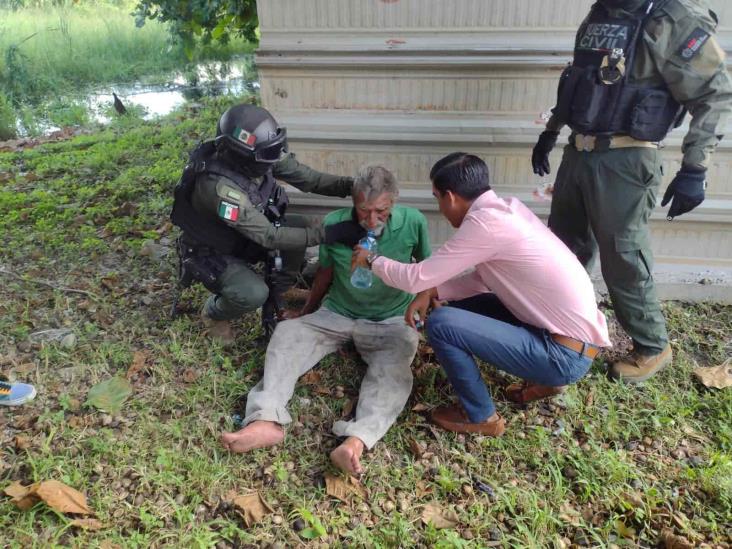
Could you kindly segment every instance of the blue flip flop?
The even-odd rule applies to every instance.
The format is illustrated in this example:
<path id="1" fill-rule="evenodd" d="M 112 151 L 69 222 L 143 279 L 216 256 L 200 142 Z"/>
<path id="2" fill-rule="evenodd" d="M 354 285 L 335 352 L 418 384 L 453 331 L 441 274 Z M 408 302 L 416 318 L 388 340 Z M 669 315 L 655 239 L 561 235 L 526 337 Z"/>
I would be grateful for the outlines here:
<path id="1" fill-rule="evenodd" d="M 3 381 L 0 381 L 0 406 L 19 406 L 32 400 L 36 395 L 36 390 L 33 385 L 22 383 L 11 383 Z"/>

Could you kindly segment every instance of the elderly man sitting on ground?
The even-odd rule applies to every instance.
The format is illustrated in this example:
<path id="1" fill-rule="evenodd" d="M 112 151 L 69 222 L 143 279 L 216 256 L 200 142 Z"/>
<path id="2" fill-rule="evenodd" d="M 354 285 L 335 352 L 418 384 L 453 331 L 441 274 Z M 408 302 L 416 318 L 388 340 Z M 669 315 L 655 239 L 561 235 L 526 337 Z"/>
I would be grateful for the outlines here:
<path id="1" fill-rule="evenodd" d="M 323 358 L 351 341 L 368 367 L 362 382 L 354 420 L 336 421 L 332 432 L 347 439 L 329 454 L 334 465 L 354 475 L 362 472 L 360 461 L 364 448 L 371 449 L 395 421 L 408 399 L 412 385 L 411 363 L 417 350 L 418 334 L 404 322 L 404 314 L 412 299 L 410 294 L 387 286 L 375 277 L 369 289 L 355 288 L 350 282 L 352 249 L 342 244 L 320 246 L 320 264 L 310 296 L 297 318 L 285 320 L 277 326 L 266 352 L 263 379 L 249 392 L 243 429 L 222 435 L 222 442 L 229 450 L 240 453 L 281 443 L 284 438 L 284 426 L 292 421 L 286 407 L 293 394 L 298 378 L 310 370 Z M 369 166 L 357 176 L 352 193 L 354 207 L 334 211 L 325 218 L 326 225 L 354 218 L 364 228 L 376 233 L 379 254 L 400 262 L 421 261 L 430 255 L 429 239 L 426 218 L 416 209 L 394 205 L 398 192 L 396 180 L 389 171 L 379 166 Z"/>

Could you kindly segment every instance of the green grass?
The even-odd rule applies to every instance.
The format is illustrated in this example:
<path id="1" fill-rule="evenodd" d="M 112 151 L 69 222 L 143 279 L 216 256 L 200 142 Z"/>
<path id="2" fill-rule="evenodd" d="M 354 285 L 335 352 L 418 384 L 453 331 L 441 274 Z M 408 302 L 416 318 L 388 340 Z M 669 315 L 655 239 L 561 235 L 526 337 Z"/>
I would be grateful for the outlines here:
<path id="1" fill-rule="evenodd" d="M 89 533 L 72 528 L 68 519 L 40 505 L 24 513 L 0 498 L 0 532 L 7 547 L 125 547 L 296 546 L 306 541 L 290 525 L 301 519 L 314 547 L 486 547 L 490 542 L 505 547 L 566 547 L 570 541 L 599 547 L 656 546 L 661 531 L 667 527 L 696 546 L 729 547 L 732 521 L 732 390 L 706 390 L 692 379 L 693 365 L 719 364 L 731 354 L 732 307 L 709 304 L 664 303 L 676 357 L 673 365 L 640 388 L 608 382 L 598 362 L 590 375 L 557 401 L 520 410 L 508 405 L 500 390 L 512 380 L 487 367 L 484 371 L 509 426 L 502 439 L 456 435 L 431 428 L 423 414 L 410 411 L 414 404 L 438 405 L 450 399 L 451 390 L 431 354 L 421 353 L 415 363 L 415 390 L 408 407 L 386 437 L 364 459 L 369 501 L 344 504 L 325 495 L 321 474 L 329 470 L 328 453 L 337 443 L 329 431 L 348 399 L 356 395 L 363 368 L 353 357 L 331 356 L 320 364 L 325 387 L 344 386 L 346 398 L 339 399 L 299 386 L 289 409 L 298 422 L 290 429 L 284 446 L 241 456 L 228 454 L 217 442 L 218 433 L 233 427 L 230 415 L 241 410 L 242 398 L 261 375 L 263 349 L 254 342 L 259 330 L 256 314 L 240 321 L 238 345 L 226 351 L 203 338 L 196 314 L 206 294 L 200 287 L 187 290 L 181 304 L 190 313 L 170 322 L 167 315 L 174 291 L 174 260 L 170 252 L 175 233 L 167 223 L 171 192 L 190 147 L 213 132 L 218 114 L 235 99 L 206 101 L 201 111 L 183 110 L 155 123 L 126 117 L 100 132 L 13 153 L 0 153 L 0 267 L 17 275 L 0 274 L 0 369 L 38 385 L 38 399 L 21 409 L 0 411 L 0 489 L 12 481 L 60 480 L 86 493 L 105 529 Z M 134 393 L 118 416 L 111 417 L 84 406 L 90 386 L 127 371 L 136 350 L 147 353 L 147 371 L 134 381 Z M 220 499 L 231 489 L 241 493 L 258 489 L 276 512 L 249 529 Z M 72 328 L 79 340 L 72 349 L 30 342 L 30 333 L 59 326 Z M 436 504 L 457 512 L 459 527 L 439 531 L 420 522 L 423 505 Z M 419 458 L 409 448 L 415 438 L 425 451 Z M 146 253 L 156 244 L 162 256 Z M 70 292 L 62 288 L 77 288 L 93 295 Z"/>
<path id="2" fill-rule="evenodd" d="M 100 3 L 71 3 L 55 7 L 23 8 L 16 11 L 0 10 L 0 90 L 14 103 L 26 101 L 36 102 L 77 91 L 93 84 L 130 82 L 182 68 L 189 62 L 180 46 L 171 45 L 169 35 L 164 24 L 149 21 L 141 28 L 136 28 L 134 19 L 130 14 L 134 4 L 130 2 Z M 250 52 L 253 46 L 241 40 L 233 40 L 230 44 L 200 47 L 194 52 L 194 60 L 227 59 L 233 55 Z"/>

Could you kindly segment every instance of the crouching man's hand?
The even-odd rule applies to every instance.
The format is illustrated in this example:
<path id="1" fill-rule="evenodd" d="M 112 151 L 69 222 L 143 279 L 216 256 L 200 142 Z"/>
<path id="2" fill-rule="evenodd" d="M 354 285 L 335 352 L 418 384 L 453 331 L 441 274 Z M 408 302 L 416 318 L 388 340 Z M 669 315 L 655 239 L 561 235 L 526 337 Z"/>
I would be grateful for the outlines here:
<path id="1" fill-rule="evenodd" d="M 353 250 L 352 258 L 351 263 L 351 271 L 354 271 L 357 267 L 361 267 L 366 269 L 370 269 L 370 265 L 368 261 L 371 252 L 361 246 L 356 245 Z"/>
<path id="2" fill-rule="evenodd" d="M 424 324 L 427 317 L 428 311 L 434 299 L 436 302 L 437 292 L 436 288 L 432 288 L 419 293 L 413 300 L 409 306 L 405 314 L 405 322 L 416 330 L 420 329 Z"/>

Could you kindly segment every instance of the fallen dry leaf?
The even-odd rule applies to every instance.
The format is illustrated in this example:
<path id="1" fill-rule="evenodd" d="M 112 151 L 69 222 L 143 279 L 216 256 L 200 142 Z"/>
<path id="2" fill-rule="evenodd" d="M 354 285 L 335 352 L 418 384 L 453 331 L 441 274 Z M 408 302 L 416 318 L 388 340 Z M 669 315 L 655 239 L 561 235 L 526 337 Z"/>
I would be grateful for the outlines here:
<path id="1" fill-rule="evenodd" d="M 309 298 L 310 291 L 306 289 L 296 288 L 291 288 L 284 292 L 282 298 L 287 302 L 304 302 Z"/>
<path id="2" fill-rule="evenodd" d="M 684 537 L 676 535 L 669 529 L 665 529 L 661 531 L 660 542 L 665 549 L 693 549 L 694 545 Z"/>
<path id="3" fill-rule="evenodd" d="M 422 344 L 424 345 L 421 345 L 419 350 L 420 354 L 427 355 L 433 355 L 434 351 L 432 347 L 431 346 L 427 344 Z"/>
<path id="4" fill-rule="evenodd" d="M 685 530 L 689 529 L 689 519 L 682 511 L 678 511 L 672 514 L 672 519 L 674 522 L 680 529 Z"/>
<path id="5" fill-rule="evenodd" d="M 32 362 L 26 362 L 16 366 L 12 367 L 12 371 L 17 375 L 25 377 L 36 369 L 36 364 Z"/>
<path id="6" fill-rule="evenodd" d="M 90 518 L 84 518 L 82 519 L 75 519 L 70 522 L 70 525 L 76 527 L 86 530 L 94 531 L 103 529 L 104 525 L 98 519 Z"/>
<path id="7" fill-rule="evenodd" d="M 328 387 L 321 385 L 317 385 L 314 389 L 317 394 L 326 395 L 330 395 L 331 393 L 330 389 Z"/>
<path id="8" fill-rule="evenodd" d="M 35 483 L 26 487 L 17 482 L 12 484 L 5 489 L 5 493 L 13 498 L 11 502 L 24 511 L 31 508 L 39 501 L 43 501 L 50 507 L 58 512 L 85 515 L 93 514 L 92 510 L 87 506 L 86 496 L 76 490 L 58 481 L 52 480 Z"/>
<path id="9" fill-rule="evenodd" d="M 345 418 L 351 415 L 358 401 L 358 398 L 352 396 L 346 403 L 343 408 L 341 415 L 342 418 Z"/>
<path id="10" fill-rule="evenodd" d="M 623 538 L 630 539 L 634 539 L 636 535 L 636 531 L 633 527 L 629 527 L 621 520 L 615 520 L 615 527 L 618 534 Z"/>
<path id="11" fill-rule="evenodd" d="M 110 291 L 115 291 L 119 283 L 119 277 L 115 274 L 111 274 L 101 278 L 100 282 L 103 287 Z"/>
<path id="12" fill-rule="evenodd" d="M 306 385 L 318 385 L 321 380 L 321 373 L 315 370 L 311 370 L 303 375 L 299 380 L 301 384 Z"/>
<path id="13" fill-rule="evenodd" d="M 412 454 L 418 459 L 422 458 L 425 450 L 422 444 L 414 438 L 410 436 L 409 443 L 409 447 Z"/>
<path id="14" fill-rule="evenodd" d="M 197 371 L 191 368 L 187 368 L 184 372 L 183 371 L 182 378 L 185 383 L 192 383 L 196 381 L 198 379 L 199 375 Z"/>
<path id="15" fill-rule="evenodd" d="M 17 435 L 14 440 L 16 450 L 25 450 L 31 446 L 31 441 L 29 437 L 24 435 Z"/>
<path id="16" fill-rule="evenodd" d="M 231 503 L 241 515 L 246 526 L 250 527 L 257 523 L 261 522 L 266 515 L 274 512 L 272 508 L 268 505 L 259 492 L 234 497 Z"/>
<path id="17" fill-rule="evenodd" d="M 147 358 L 147 353 L 140 351 L 134 351 L 132 363 L 129 367 L 126 374 L 126 379 L 130 380 L 137 375 L 142 372 L 146 365 Z"/>
<path id="18" fill-rule="evenodd" d="M 728 358 L 725 362 L 718 366 L 710 367 L 699 367 L 694 370 L 694 375 L 707 387 L 711 387 L 720 389 L 732 386 L 732 358 Z"/>
<path id="19" fill-rule="evenodd" d="M 623 499 L 630 504 L 632 508 L 642 508 L 644 504 L 643 495 L 637 491 L 628 492 L 623 495 Z"/>
<path id="20" fill-rule="evenodd" d="M 437 505 L 431 504 L 425 505 L 421 515 L 421 519 L 425 525 L 430 524 L 431 523 L 436 529 L 453 528 L 458 524 L 459 520 L 457 515 L 454 511 L 443 509 Z"/>
<path id="21" fill-rule="evenodd" d="M 421 403 L 416 403 L 411 409 L 411 411 L 416 412 L 423 412 L 429 410 L 429 406 L 425 404 Z"/>
<path id="22" fill-rule="evenodd" d="M 347 503 L 351 500 L 352 496 L 354 496 L 366 500 L 368 495 L 364 486 L 356 479 L 350 476 L 346 478 L 327 473 L 325 474 L 326 492 L 327 494 Z"/>
<path id="23" fill-rule="evenodd" d="M 590 388 L 586 397 L 585 402 L 585 406 L 589 408 L 590 406 L 591 408 L 594 402 L 594 388 Z"/>
<path id="24" fill-rule="evenodd" d="M 424 481 L 421 480 L 417 482 L 415 489 L 415 494 L 418 500 L 425 496 L 432 492 L 432 487 L 426 484 Z"/>
<path id="25" fill-rule="evenodd" d="M 11 498 L 15 498 L 24 496 L 27 492 L 27 487 L 23 486 L 19 481 L 15 481 L 4 489 L 4 493 Z"/>
<path id="26" fill-rule="evenodd" d="M 166 233 L 170 232 L 173 226 L 171 222 L 167 221 L 166 221 L 159 227 L 155 229 L 155 232 L 159 234 L 160 235 L 166 234 Z"/>

